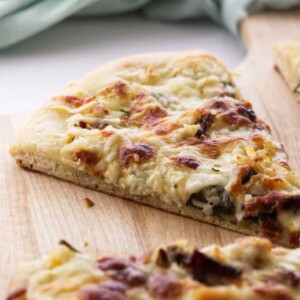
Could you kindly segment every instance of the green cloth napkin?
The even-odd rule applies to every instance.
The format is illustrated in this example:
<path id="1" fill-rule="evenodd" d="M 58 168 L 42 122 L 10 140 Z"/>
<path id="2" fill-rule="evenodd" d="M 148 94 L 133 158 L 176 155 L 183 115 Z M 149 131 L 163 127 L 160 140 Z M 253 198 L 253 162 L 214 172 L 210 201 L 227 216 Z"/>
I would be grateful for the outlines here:
<path id="1" fill-rule="evenodd" d="M 225 26 L 234 33 L 238 33 L 238 23 L 249 14 L 267 9 L 286 9 L 300 5 L 300 0 L 0 0 L 0 48 L 8 47 L 52 26 L 53 25 L 71 16 L 99 16 L 108 14 L 123 13 L 137 10 L 149 17 L 164 20 L 175 21 L 190 18 L 209 18 Z"/>

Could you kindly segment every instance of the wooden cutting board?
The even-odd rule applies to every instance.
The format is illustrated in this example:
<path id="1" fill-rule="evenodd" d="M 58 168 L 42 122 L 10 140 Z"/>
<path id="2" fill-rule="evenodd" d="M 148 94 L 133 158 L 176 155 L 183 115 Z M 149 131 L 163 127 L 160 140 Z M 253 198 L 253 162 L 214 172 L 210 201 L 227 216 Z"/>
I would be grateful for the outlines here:
<path id="1" fill-rule="evenodd" d="M 241 235 L 230 231 L 182 217 L 90 190 L 40 174 L 21 170 L 8 155 L 8 149 L 14 135 L 27 120 L 30 114 L 14 114 L 0 117 L 0 191 L 1 195 L 0 216 L 0 287 L 0 300 L 4 297 L 6 287 L 18 263 L 36 258 L 52 249 L 60 239 L 65 239 L 77 248 L 88 252 L 93 256 L 111 252 L 137 254 L 155 245 L 185 238 L 198 247 L 212 243 L 224 244 L 232 241 Z M 266 13 L 249 17 L 241 25 L 242 36 L 248 49 L 248 55 L 236 71 L 239 75 L 237 82 L 244 96 L 253 103 L 257 114 L 271 125 L 274 135 L 284 144 L 292 166 L 300 175 L 300 107 L 285 84 L 273 68 L 271 48 L 273 44 L 283 40 L 300 39 L 300 11 L 292 13 Z M 95 202 L 95 207 L 87 208 L 83 202 L 86 196 Z"/>

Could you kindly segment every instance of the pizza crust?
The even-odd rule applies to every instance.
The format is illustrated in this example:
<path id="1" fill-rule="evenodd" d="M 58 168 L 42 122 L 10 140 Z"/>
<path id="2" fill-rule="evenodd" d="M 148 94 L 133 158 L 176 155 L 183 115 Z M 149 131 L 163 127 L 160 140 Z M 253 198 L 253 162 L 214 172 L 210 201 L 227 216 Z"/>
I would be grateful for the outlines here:
<path id="1" fill-rule="evenodd" d="M 296 41 L 294 42 L 289 42 L 276 45 L 273 49 L 274 51 L 274 62 L 276 70 L 280 73 L 292 91 L 295 95 L 297 100 L 300 101 L 300 42 Z"/>

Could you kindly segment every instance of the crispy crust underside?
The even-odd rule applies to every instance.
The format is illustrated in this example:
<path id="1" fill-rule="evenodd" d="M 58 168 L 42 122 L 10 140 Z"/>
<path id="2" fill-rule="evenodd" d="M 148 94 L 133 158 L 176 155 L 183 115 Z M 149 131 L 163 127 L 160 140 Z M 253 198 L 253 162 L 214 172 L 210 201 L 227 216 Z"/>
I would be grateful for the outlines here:
<path id="1" fill-rule="evenodd" d="M 28 152 L 22 152 L 22 155 L 15 154 L 14 156 L 19 166 L 23 167 L 25 169 L 41 172 L 87 188 L 99 191 L 108 194 L 130 200 L 169 212 L 204 222 L 210 224 L 217 225 L 230 230 L 248 235 L 252 235 L 263 236 L 263 235 L 258 226 L 252 226 L 247 223 L 247 227 L 239 224 L 234 224 L 227 221 L 218 216 L 208 216 L 199 209 L 191 206 L 178 207 L 175 205 L 168 204 L 161 201 L 159 195 L 155 196 L 143 196 L 130 194 L 128 190 L 122 189 L 107 183 L 99 177 L 93 176 L 69 166 L 65 165 L 60 162 L 48 158 L 36 153 Z M 286 241 L 275 239 L 272 241 L 287 245 Z"/>

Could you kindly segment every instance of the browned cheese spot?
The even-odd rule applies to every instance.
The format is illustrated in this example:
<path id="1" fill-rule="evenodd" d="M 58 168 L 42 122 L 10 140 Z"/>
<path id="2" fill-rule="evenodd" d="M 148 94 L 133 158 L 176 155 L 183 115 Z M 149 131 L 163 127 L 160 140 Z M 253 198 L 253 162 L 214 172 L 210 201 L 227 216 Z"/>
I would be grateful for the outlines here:
<path id="1" fill-rule="evenodd" d="M 74 154 L 74 156 L 75 160 L 86 164 L 96 164 L 98 161 L 98 155 L 96 153 L 86 150 L 77 150 Z"/>
<path id="2" fill-rule="evenodd" d="M 183 287 L 180 281 L 173 276 L 172 274 L 168 273 L 161 272 L 161 273 L 154 274 L 150 279 L 149 286 L 150 292 L 153 296 L 155 299 L 162 300 L 174 300 L 181 296 L 183 292 Z"/>
<path id="3" fill-rule="evenodd" d="M 139 142 L 131 145 L 125 145 L 120 149 L 119 154 L 119 158 L 121 162 L 124 167 L 128 167 L 131 163 L 136 163 L 140 164 L 145 162 L 151 158 L 156 152 L 154 148 L 154 147 L 147 143 L 143 142 Z"/>
<path id="4" fill-rule="evenodd" d="M 176 166 L 182 166 L 190 168 L 195 170 L 196 169 L 197 169 L 200 164 L 201 163 L 194 158 L 189 156 L 180 155 L 180 156 L 171 157 Z"/>

